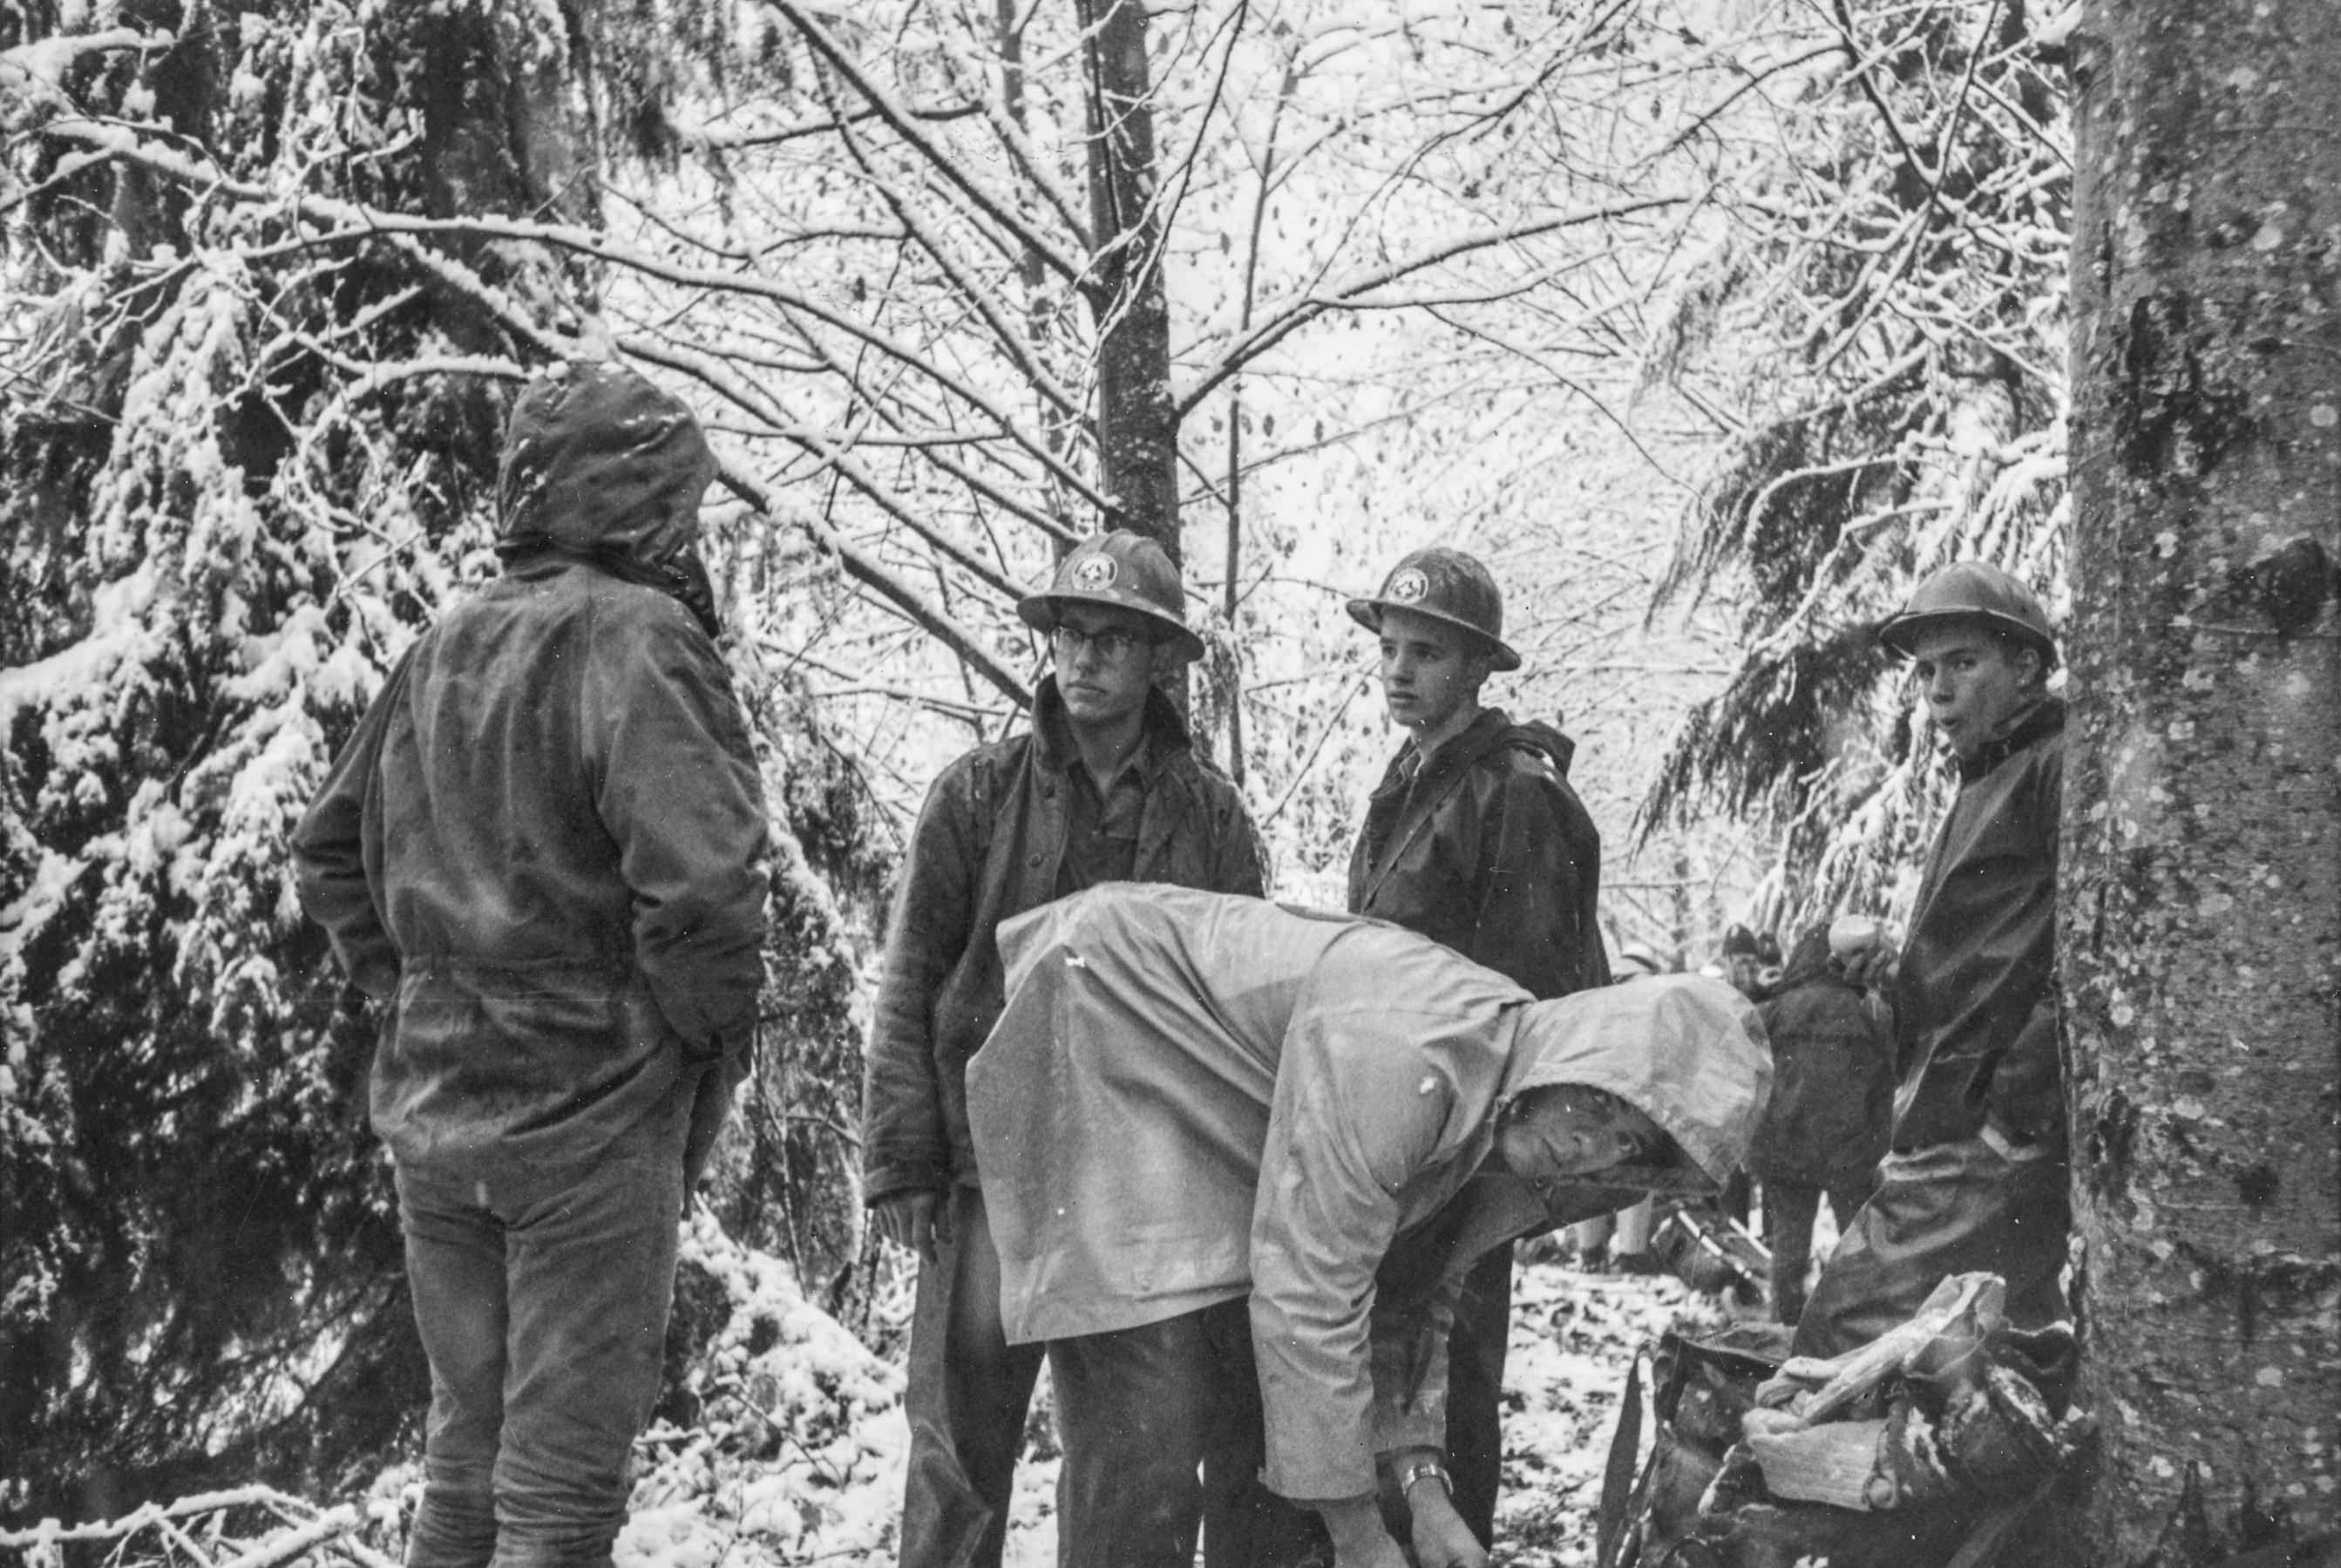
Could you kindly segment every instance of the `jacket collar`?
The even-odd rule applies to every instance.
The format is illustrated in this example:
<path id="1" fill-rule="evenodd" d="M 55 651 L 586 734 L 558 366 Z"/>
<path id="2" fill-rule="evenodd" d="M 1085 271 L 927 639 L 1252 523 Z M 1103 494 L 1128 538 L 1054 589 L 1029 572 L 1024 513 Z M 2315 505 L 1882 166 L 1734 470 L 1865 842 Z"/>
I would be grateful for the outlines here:
<path id="1" fill-rule="evenodd" d="M 1502 709 L 1484 708 L 1472 723 L 1424 759 L 1417 744 L 1410 738 L 1394 760 L 1379 794 L 1394 789 L 1430 789 L 1468 769 L 1502 741 L 1512 723 Z"/>
<path id="2" fill-rule="evenodd" d="M 1051 773 L 1061 773 L 1081 761 L 1080 751 L 1071 733 L 1070 721 L 1053 673 L 1043 677 L 1036 687 L 1032 712 L 1035 744 L 1043 767 Z M 1172 755 L 1191 750 L 1190 734 L 1170 698 L 1157 687 L 1148 692 L 1142 728 L 1142 739 L 1135 761 L 1143 777 L 1151 784 L 1161 767 Z"/>
<path id="3" fill-rule="evenodd" d="M 1983 777 L 2020 751 L 2040 740 L 2062 733 L 2067 709 L 2063 699 L 2050 695 L 2035 707 L 2007 734 L 1988 744 L 1971 758 L 1954 756 L 1953 761 L 1962 784 Z"/>

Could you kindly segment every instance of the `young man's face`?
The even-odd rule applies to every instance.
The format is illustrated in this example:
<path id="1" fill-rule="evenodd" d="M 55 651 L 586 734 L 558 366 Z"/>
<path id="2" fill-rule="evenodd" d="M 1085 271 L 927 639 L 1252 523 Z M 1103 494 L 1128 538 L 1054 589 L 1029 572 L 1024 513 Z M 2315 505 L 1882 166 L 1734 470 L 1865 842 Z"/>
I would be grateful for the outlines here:
<path id="1" fill-rule="evenodd" d="M 1913 641 L 1913 679 L 1936 727 L 1960 758 L 1971 758 L 2005 733 L 2009 724 L 2039 697 L 2040 660 L 2037 652 L 2002 639 L 1978 626 L 1955 624 L 1921 632 Z"/>
<path id="2" fill-rule="evenodd" d="M 1161 652 L 1154 641 L 1154 624 L 1136 612 L 1109 606 L 1081 604 L 1069 607 L 1060 616 L 1051 641 L 1059 688 L 1071 721 L 1078 726 L 1110 725 L 1142 711 Z"/>
<path id="3" fill-rule="evenodd" d="M 1495 1150 L 1506 1171 L 1538 1183 L 1575 1177 L 1645 1158 L 1664 1144 L 1664 1133 L 1649 1115 L 1612 1094 L 1581 1085 L 1561 1085 L 1528 1091 L 1502 1117 L 1496 1131 Z"/>
<path id="4" fill-rule="evenodd" d="M 1408 610 L 1387 608 L 1381 611 L 1380 634 L 1380 676 L 1384 685 L 1388 710 L 1394 722 L 1415 732 L 1417 738 L 1444 738 L 1468 713 L 1476 713 L 1479 691 L 1493 665 L 1470 634 L 1450 624 Z"/>

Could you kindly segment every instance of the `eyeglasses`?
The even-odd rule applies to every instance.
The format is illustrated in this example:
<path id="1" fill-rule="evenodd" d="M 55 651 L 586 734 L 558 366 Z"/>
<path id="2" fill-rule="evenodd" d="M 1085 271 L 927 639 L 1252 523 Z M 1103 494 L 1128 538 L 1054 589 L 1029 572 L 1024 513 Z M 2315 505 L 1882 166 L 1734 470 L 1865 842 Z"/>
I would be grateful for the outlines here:
<path id="1" fill-rule="evenodd" d="M 1051 638 L 1056 656 L 1060 663 L 1071 663 L 1084 646 L 1092 649 L 1106 663 L 1118 663 L 1139 644 L 1151 645 L 1153 639 L 1144 633 L 1118 628 L 1089 631 L 1061 622 L 1052 630 Z"/>

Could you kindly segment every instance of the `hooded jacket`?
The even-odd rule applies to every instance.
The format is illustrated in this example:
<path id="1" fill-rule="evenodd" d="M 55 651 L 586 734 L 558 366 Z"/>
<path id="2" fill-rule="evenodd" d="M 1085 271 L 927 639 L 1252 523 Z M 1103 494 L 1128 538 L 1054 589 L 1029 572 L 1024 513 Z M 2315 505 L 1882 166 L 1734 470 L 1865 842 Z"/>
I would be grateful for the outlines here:
<path id="1" fill-rule="evenodd" d="M 1597 917 L 1600 852 L 1599 834 L 1566 778 L 1574 744 L 1549 724 L 1514 724 L 1501 710 L 1489 709 L 1418 767 L 1419 750 L 1410 743 L 1394 758 L 1372 795 L 1350 867 L 1349 908 L 1420 933 L 1507 976 L 1540 999 L 1607 984 L 1609 976 Z"/>
<path id="2" fill-rule="evenodd" d="M 1988 1119 L 2015 1142 L 2063 1147 L 2065 1124 L 2054 980 L 2056 894 L 2065 706 L 2051 697 L 1980 755 L 1960 763 L 1960 791 L 1932 849 L 1916 901 L 1896 986 L 1898 1052 L 1901 1080 L 1892 1147 L 1908 1151 L 1975 1137 Z"/>
<path id="3" fill-rule="evenodd" d="M 1163 887 L 1100 886 L 1002 925 L 1010 1001 L 969 1074 L 970 1113 L 1001 1273 L 1002 1321 L 1013 1343 L 1133 1328 L 1249 1294 L 1268 1433 L 1268 1484 L 1296 1499 L 1350 1498 L 1374 1489 L 1376 1453 L 1444 1443 L 1444 1329 L 1456 1288 L 1479 1255 L 1504 1241 L 1632 1202 L 1623 1185 L 1549 1187 L 1485 1169 L 1498 1112 L 1521 1091 L 1545 1084 L 1589 1083 L 1642 1107 L 1679 1144 L 1691 1166 L 1643 1174 L 1634 1184 L 1711 1187 L 1744 1155 L 1770 1072 L 1752 1009 L 1725 984 L 1693 977 L 1663 979 L 1545 1002 L 1440 944 L 1389 924 Z"/>
<path id="4" fill-rule="evenodd" d="M 1895 1084 L 1893 1041 L 1884 1018 L 1873 1012 L 1861 989 L 1844 979 L 1832 965 L 1826 927 L 1816 927 L 1798 940 L 1773 997 L 1759 1008 L 1772 1052 L 1774 1080 L 1769 1105 L 1748 1155 L 1748 1170 L 1760 1180 L 1830 1187 L 1871 1172 L 1887 1151 Z"/>
<path id="5" fill-rule="evenodd" d="M 766 837 L 761 781 L 742 710 L 688 584 L 706 582 L 696 555 L 697 509 L 714 462 L 689 411 L 623 368 L 580 364 L 533 384 L 513 414 L 499 486 L 503 576 L 453 608 L 417 640 L 371 706 L 293 837 L 302 900 L 358 987 L 391 1004 L 371 1079 L 373 1124 L 403 1162 L 564 1162 L 589 1158 L 659 1106 L 689 1064 L 746 1049 L 762 976 Z"/>
<path id="6" fill-rule="evenodd" d="M 1080 759 L 1053 674 L 1038 685 L 1031 731 L 969 752 L 950 764 L 932 785 L 912 834 L 896 893 L 866 1056 L 862 1132 L 866 1203 L 876 1203 L 896 1193 L 975 1182 L 978 1164 L 967 1126 L 966 1066 L 999 1015 L 1004 995 L 995 931 L 1002 921 L 1058 897 L 1071 816 L 1071 771 Z M 1196 756 L 1177 709 L 1157 690 L 1146 699 L 1146 787 L 1131 879 L 1258 896 L 1263 890 L 1261 857 L 1251 823 L 1235 785 Z"/>

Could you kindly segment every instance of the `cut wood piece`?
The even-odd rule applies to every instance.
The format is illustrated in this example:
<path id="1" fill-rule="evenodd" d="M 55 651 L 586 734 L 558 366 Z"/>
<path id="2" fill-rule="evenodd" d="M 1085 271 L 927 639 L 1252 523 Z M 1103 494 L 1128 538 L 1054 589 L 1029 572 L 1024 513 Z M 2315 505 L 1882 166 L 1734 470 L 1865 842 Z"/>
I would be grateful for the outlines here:
<path id="1" fill-rule="evenodd" d="M 1786 1408 L 1808 1423 L 1821 1423 L 1887 1378 L 1919 1367 L 1941 1367 L 1959 1361 L 1978 1343 L 2004 1325 L 2005 1283 L 1996 1274 L 1975 1273 L 1948 1276 L 1940 1283 L 1914 1316 L 1863 1346 L 1829 1360 L 1793 1358 L 1757 1393 L 1759 1404 Z"/>
<path id="2" fill-rule="evenodd" d="M 1834 1423 L 1791 1432 L 1750 1433 L 1746 1441 L 1762 1471 L 1766 1488 L 1777 1499 L 1821 1503 L 1861 1512 L 1893 1505 L 1897 1488 L 1891 1475 L 1880 1475 L 1879 1445 L 1887 1423 L 1881 1420 Z"/>

